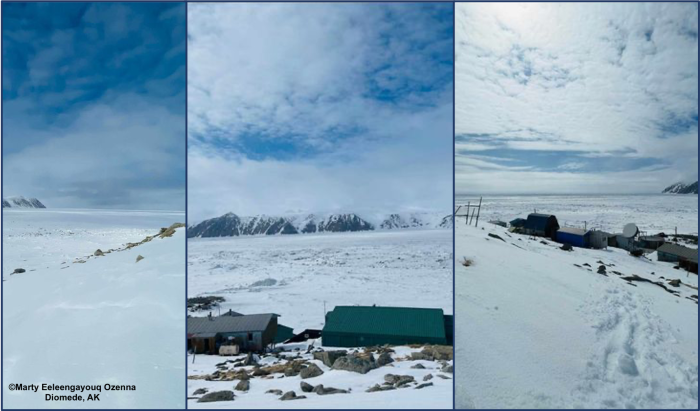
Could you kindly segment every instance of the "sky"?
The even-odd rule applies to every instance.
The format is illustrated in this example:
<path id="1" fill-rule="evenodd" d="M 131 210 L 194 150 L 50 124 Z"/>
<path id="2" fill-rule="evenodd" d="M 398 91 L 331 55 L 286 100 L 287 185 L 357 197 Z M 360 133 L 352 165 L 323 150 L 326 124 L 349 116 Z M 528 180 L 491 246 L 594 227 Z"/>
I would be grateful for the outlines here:
<path id="1" fill-rule="evenodd" d="M 88 208 L 184 210 L 186 177 L 186 12 L 185 4 L 144 3 L 3 3 L 2 24 L 3 56 L 3 196 L 36 197 L 50 208 Z"/>
<path id="2" fill-rule="evenodd" d="M 334 4 L 312 3 L 284 4 L 190 4 L 188 9 L 188 220 L 192 222 L 230 212 L 243 216 L 297 212 L 371 212 L 438 211 L 449 213 L 452 204 L 453 114 L 453 4 Z"/>
<path id="3" fill-rule="evenodd" d="M 674 4 L 648 3 L 625 4 L 615 3 L 578 4 L 572 3 L 534 3 L 480 4 L 458 3 L 456 7 L 455 116 L 455 190 L 457 195 L 502 194 L 615 194 L 658 193 L 673 183 L 698 181 L 698 3 Z"/>

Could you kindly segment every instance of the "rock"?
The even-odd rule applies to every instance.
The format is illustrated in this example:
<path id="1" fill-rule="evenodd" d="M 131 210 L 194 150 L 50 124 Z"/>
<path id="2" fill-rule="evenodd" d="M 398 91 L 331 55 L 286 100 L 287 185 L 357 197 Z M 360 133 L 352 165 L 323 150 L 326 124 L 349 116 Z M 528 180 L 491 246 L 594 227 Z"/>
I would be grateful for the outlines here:
<path id="1" fill-rule="evenodd" d="M 252 375 L 255 376 L 266 376 L 270 374 L 267 370 L 260 368 L 255 368 L 253 371 Z"/>
<path id="2" fill-rule="evenodd" d="M 199 388 L 193 392 L 193 395 L 202 395 L 207 393 L 208 391 L 208 389 L 206 388 Z"/>
<path id="3" fill-rule="evenodd" d="M 313 392 L 319 395 L 340 394 L 346 394 L 349 392 L 348 391 L 340 389 L 329 387 L 330 388 L 326 388 L 321 384 L 316 386 L 313 390 Z"/>
<path id="4" fill-rule="evenodd" d="M 94 252 L 94 256 L 104 256 L 104 252 L 100 249 L 98 249 Z"/>
<path id="5" fill-rule="evenodd" d="M 573 251 L 573 247 L 569 244 L 563 244 L 560 248 L 561 250 L 568 251 Z"/>
<path id="6" fill-rule="evenodd" d="M 370 393 L 373 392 L 378 392 L 382 391 L 395 390 L 395 387 L 391 386 L 380 386 L 379 384 L 375 384 L 374 386 L 366 390 L 366 392 Z"/>
<path id="7" fill-rule="evenodd" d="M 447 376 L 441 374 L 437 374 L 437 378 L 438 377 L 442 379 L 448 380 L 451 379 Z"/>
<path id="8" fill-rule="evenodd" d="M 405 385 L 415 381 L 414 377 L 409 375 L 402 375 L 386 374 L 384 377 L 386 383 L 393 385 L 398 388 Z"/>
<path id="9" fill-rule="evenodd" d="M 423 377 L 423 381 L 428 381 L 432 379 L 433 377 L 433 375 L 432 374 L 428 374 Z"/>
<path id="10" fill-rule="evenodd" d="M 419 363 L 417 364 L 416 364 L 410 367 L 410 368 L 415 369 L 425 369 L 426 367 Z"/>
<path id="11" fill-rule="evenodd" d="M 433 383 L 431 382 L 427 383 L 424 383 L 419 385 L 414 388 L 416 389 L 421 389 L 426 387 L 433 386 Z"/>
<path id="12" fill-rule="evenodd" d="M 411 359 L 414 360 L 443 361 L 448 361 L 453 359 L 453 348 L 449 346 L 434 345 L 425 347 L 421 352 L 417 353 L 411 353 Z"/>
<path id="13" fill-rule="evenodd" d="M 320 360 L 325 366 L 332 367 L 336 360 L 347 355 L 347 351 L 343 350 L 338 350 L 334 351 L 329 351 L 313 352 L 313 359 Z"/>
<path id="14" fill-rule="evenodd" d="M 305 399 L 306 397 L 302 395 L 303 396 L 297 396 L 295 392 L 293 391 L 288 391 L 290 392 L 286 392 L 280 399 L 280 400 L 285 401 L 290 400 Z"/>
<path id="15" fill-rule="evenodd" d="M 175 223 L 170 226 L 171 227 L 165 228 L 161 228 L 161 229 L 158 235 L 161 238 L 171 237 L 175 232 L 177 228 L 180 228 L 185 227 L 185 223 Z"/>
<path id="16" fill-rule="evenodd" d="M 597 273 L 602 274 L 606 273 L 607 270 L 605 265 L 600 265 L 598 268 Z"/>
<path id="17" fill-rule="evenodd" d="M 371 356 L 370 359 L 363 359 L 353 354 L 352 355 L 348 355 L 338 358 L 333 364 L 332 369 L 337 370 L 342 370 L 364 374 L 365 374 L 371 370 L 378 368 L 377 364 Z"/>
<path id="18" fill-rule="evenodd" d="M 680 287 L 681 281 L 680 279 L 673 279 L 668 281 L 669 285 L 673 286 L 674 287 Z"/>
<path id="19" fill-rule="evenodd" d="M 245 366 L 249 366 L 258 365 L 258 364 L 254 355 L 252 354 L 254 353 L 248 353 L 242 365 Z"/>
<path id="20" fill-rule="evenodd" d="M 317 377 L 323 374 L 324 373 L 318 366 L 314 364 L 311 364 L 305 368 L 301 369 L 300 373 L 299 373 L 301 378 L 304 379 L 312 378 Z"/>
<path id="21" fill-rule="evenodd" d="M 314 386 L 303 381 L 300 384 L 301 390 L 306 393 L 313 392 L 314 388 Z"/>
<path id="22" fill-rule="evenodd" d="M 239 381 L 235 388 L 236 391 L 248 391 L 250 388 L 250 382 L 248 379 L 244 379 L 244 380 Z"/>
<path id="23" fill-rule="evenodd" d="M 276 389 L 271 389 L 269 390 L 268 390 L 264 393 L 269 394 L 280 395 L 280 397 L 283 393 L 282 390 Z"/>
<path id="24" fill-rule="evenodd" d="M 26 271 L 25 269 L 21 268 L 16 268 L 13 272 L 12 274 L 16 274 L 25 273 Z"/>
<path id="25" fill-rule="evenodd" d="M 381 354 L 380 354 L 378 358 L 377 359 L 377 363 L 380 367 L 391 363 L 394 362 L 394 361 L 389 352 L 385 352 Z"/>
<path id="26" fill-rule="evenodd" d="M 137 263 L 142 260 L 144 259 L 144 257 L 140 255 L 138 255 L 136 259 L 136 263 Z"/>
<path id="27" fill-rule="evenodd" d="M 452 365 L 448 365 L 446 364 L 441 370 L 441 372 L 448 373 L 452 374 L 453 372 L 453 367 Z"/>
<path id="28" fill-rule="evenodd" d="M 234 401 L 234 395 L 233 391 L 217 391 L 206 394 L 196 401 L 199 403 L 209 402 Z"/>

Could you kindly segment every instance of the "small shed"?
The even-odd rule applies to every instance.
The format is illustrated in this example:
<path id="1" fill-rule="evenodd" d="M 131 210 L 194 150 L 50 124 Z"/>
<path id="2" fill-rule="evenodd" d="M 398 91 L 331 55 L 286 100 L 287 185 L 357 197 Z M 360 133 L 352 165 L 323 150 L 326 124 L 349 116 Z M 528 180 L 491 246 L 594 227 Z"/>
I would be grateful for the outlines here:
<path id="1" fill-rule="evenodd" d="M 590 245 L 590 232 L 586 230 L 578 228 L 572 227 L 561 227 L 556 233 L 556 241 L 563 244 L 568 244 L 572 246 L 584 248 L 588 248 Z"/>
<path id="2" fill-rule="evenodd" d="M 322 345 L 333 347 L 362 347 L 388 344 L 393 345 L 416 344 L 437 344 L 444 345 L 448 343 L 443 309 L 396 307 L 356 306 L 336 306 L 333 311 L 326 313 L 326 322 L 322 332 Z"/>
<path id="3" fill-rule="evenodd" d="M 657 249 L 658 261 L 678 263 L 678 265 L 690 272 L 698 274 L 698 251 L 699 250 L 679 245 L 670 243 L 665 243 Z"/>
<path id="4" fill-rule="evenodd" d="M 282 343 L 288 340 L 294 336 L 293 328 L 280 324 L 277 325 L 277 330 L 274 341 L 277 345 L 277 343 Z"/>
<path id="5" fill-rule="evenodd" d="M 526 219 L 521 218 L 517 218 L 515 219 L 510 221 L 510 226 L 516 228 L 521 228 L 525 227 L 526 223 Z"/>
<path id="6" fill-rule="evenodd" d="M 589 247 L 595 249 L 603 249 L 607 248 L 609 244 L 609 240 L 612 235 L 610 233 L 598 230 L 591 230 L 589 240 Z"/>
<path id="7" fill-rule="evenodd" d="M 187 317 L 188 349 L 198 353 L 218 354 L 219 347 L 224 343 L 234 343 L 239 346 L 242 352 L 262 352 L 273 343 L 277 332 L 277 314 L 255 314 L 251 315 L 209 317 Z"/>
<path id="8" fill-rule="evenodd" d="M 559 226 L 558 222 L 555 216 L 553 215 L 537 213 L 532 213 L 528 215 L 524 228 L 526 234 L 545 237 L 554 239 Z"/>

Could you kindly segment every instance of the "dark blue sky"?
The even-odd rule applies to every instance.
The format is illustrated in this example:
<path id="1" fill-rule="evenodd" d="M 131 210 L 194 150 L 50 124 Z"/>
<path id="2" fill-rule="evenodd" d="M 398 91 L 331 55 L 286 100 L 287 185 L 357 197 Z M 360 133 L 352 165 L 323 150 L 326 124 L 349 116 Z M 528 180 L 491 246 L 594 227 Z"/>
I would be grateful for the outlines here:
<path id="1" fill-rule="evenodd" d="M 186 11 L 184 4 L 149 3 L 3 3 L 3 142 L 5 195 L 37 196 L 49 206 L 184 209 L 185 164 Z"/>

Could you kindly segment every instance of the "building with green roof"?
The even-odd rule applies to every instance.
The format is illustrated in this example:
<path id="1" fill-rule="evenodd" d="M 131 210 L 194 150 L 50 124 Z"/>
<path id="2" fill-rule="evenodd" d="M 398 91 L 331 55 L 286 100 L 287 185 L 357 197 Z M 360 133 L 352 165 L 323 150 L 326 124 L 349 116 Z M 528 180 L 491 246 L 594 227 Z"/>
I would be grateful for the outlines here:
<path id="1" fill-rule="evenodd" d="M 361 347 L 378 345 L 433 344 L 445 345 L 449 343 L 446 328 L 446 320 L 442 309 L 397 307 L 357 306 L 337 306 L 326 314 L 326 321 L 322 333 L 322 345 L 329 347 Z"/>

